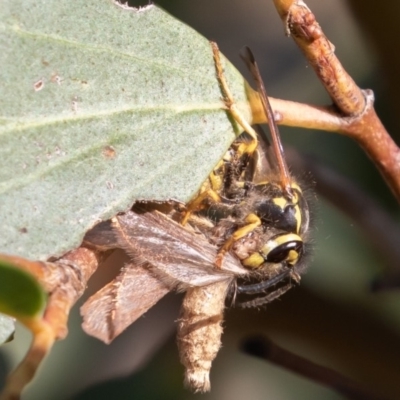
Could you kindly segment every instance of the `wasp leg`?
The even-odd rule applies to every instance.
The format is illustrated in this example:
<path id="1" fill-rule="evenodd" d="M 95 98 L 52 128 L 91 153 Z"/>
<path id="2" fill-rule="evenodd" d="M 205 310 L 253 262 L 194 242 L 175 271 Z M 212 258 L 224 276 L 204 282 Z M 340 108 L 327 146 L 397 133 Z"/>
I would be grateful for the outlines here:
<path id="1" fill-rule="evenodd" d="M 288 283 L 288 284 L 282 287 L 263 297 L 257 298 L 253 300 L 248 301 L 239 303 L 237 305 L 241 308 L 245 308 L 258 307 L 266 304 L 278 298 L 285 293 L 290 289 L 293 287 L 292 283 Z"/>
<path id="2" fill-rule="evenodd" d="M 262 223 L 259 217 L 256 214 L 252 213 L 245 218 L 246 225 L 240 228 L 234 232 L 231 236 L 224 244 L 219 251 L 217 255 L 215 263 L 217 267 L 221 268 L 223 258 L 226 252 L 230 250 L 234 242 L 243 237 L 261 225 Z"/>
<path id="3" fill-rule="evenodd" d="M 181 224 L 184 225 L 188 222 L 194 212 L 199 211 L 205 207 L 207 202 L 217 203 L 221 202 L 221 198 L 217 192 L 220 192 L 223 184 L 220 171 L 222 167 L 223 169 L 224 160 L 221 160 L 213 170 L 210 174 L 206 182 L 203 184 L 196 197 L 190 201 L 187 205 L 182 219 Z"/>
<path id="4" fill-rule="evenodd" d="M 224 159 L 221 159 L 216 166 L 210 174 L 208 178 L 209 183 L 211 187 L 215 192 L 219 192 L 222 190 L 223 184 L 223 178 L 221 177 L 221 173 L 224 169 Z"/>
<path id="5" fill-rule="evenodd" d="M 231 115 L 238 124 L 250 135 L 251 139 L 248 143 L 241 143 L 238 149 L 239 155 L 250 154 L 250 155 L 256 150 L 258 143 L 257 134 L 255 130 L 253 129 L 240 112 L 237 107 L 232 94 L 227 83 L 222 65 L 220 56 L 220 52 L 218 46 L 215 42 L 210 42 L 212 47 L 214 59 L 217 75 L 223 95 L 225 104 Z"/>
<path id="6" fill-rule="evenodd" d="M 221 198 L 215 190 L 211 188 L 203 190 L 201 190 L 198 196 L 188 203 L 187 208 L 184 214 L 184 216 L 181 222 L 182 225 L 185 225 L 188 221 L 193 213 L 200 210 L 205 207 L 205 203 L 210 201 L 215 202 L 221 202 Z"/>
<path id="7" fill-rule="evenodd" d="M 254 294 L 262 292 L 268 289 L 282 281 L 288 277 L 290 277 L 292 270 L 288 269 L 279 274 L 267 280 L 254 284 L 244 285 L 240 285 L 236 287 L 236 292 L 240 294 L 242 293 L 247 294 Z"/>

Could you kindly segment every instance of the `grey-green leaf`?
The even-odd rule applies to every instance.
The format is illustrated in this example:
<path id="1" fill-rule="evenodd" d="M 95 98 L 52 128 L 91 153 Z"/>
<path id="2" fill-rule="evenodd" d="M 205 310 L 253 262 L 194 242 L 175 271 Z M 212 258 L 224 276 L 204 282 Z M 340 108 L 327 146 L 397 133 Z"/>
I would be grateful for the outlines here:
<path id="1" fill-rule="evenodd" d="M 136 199 L 175 199 L 186 201 L 194 194 L 235 137 L 235 129 L 224 111 L 210 46 L 207 40 L 190 28 L 153 5 L 136 11 L 108 0 L 4 0 L 0 16 L 0 216 L 1 225 L 0 252 L 41 260 L 60 255 L 79 245 L 84 233 L 95 224 L 129 208 Z M 226 71 L 229 85 L 244 115 L 250 118 L 243 79 L 236 69 L 227 62 Z"/>

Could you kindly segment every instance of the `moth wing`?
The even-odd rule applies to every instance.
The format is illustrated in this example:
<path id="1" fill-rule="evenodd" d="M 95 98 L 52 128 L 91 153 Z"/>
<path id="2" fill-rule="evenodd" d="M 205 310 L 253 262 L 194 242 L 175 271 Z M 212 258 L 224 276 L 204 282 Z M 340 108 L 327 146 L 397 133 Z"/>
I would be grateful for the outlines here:
<path id="1" fill-rule="evenodd" d="M 226 254 L 221 270 L 214 265 L 218 249 L 209 243 L 204 236 L 188 230 L 175 222 L 165 215 L 156 211 L 142 213 L 130 212 L 114 217 L 112 221 L 99 224 L 93 234 L 88 234 L 85 238 L 85 242 L 105 249 L 118 247 L 124 249 L 131 257 L 132 261 L 124 267 L 116 278 L 88 299 L 81 309 L 83 320 L 83 329 L 90 335 L 109 343 L 162 298 L 166 294 L 173 289 L 184 290 L 190 287 L 198 287 L 224 281 L 228 285 L 236 277 L 248 273 L 232 255 Z"/>
<path id="2" fill-rule="evenodd" d="M 216 268 L 215 263 L 217 249 L 202 235 L 189 230 L 172 220 L 167 216 L 156 211 L 141 213 L 129 212 L 113 218 L 112 223 L 120 245 L 133 259 L 138 258 L 147 262 L 153 274 L 157 276 L 170 287 L 174 287 L 183 290 L 193 286 L 202 286 L 225 280 L 232 280 L 237 276 L 248 274 L 247 270 L 243 268 L 238 260 L 228 253 L 224 258 L 222 268 Z"/>
<path id="3" fill-rule="evenodd" d="M 83 244 L 89 246 L 94 246 L 97 250 L 102 251 L 112 250 L 118 248 L 118 241 L 116 236 L 112 228 L 112 224 L 110 220 L 106 220 L 99 223 L 87 232 L 83 240 Z"/>
<path id="4" fill-rule="evenodd" d="M 108 344 L 124 330 L 158 302 L 161 298 L 169 292 L 170 288 L 156 277 L 152 275 L 151 271 L 143 265 L 136 265 L 129 263 L 124 267 L 116 278 L 88 299 L 80 309 L 83 320 L 82 327 L 86 333 L 99 339 Z"/>

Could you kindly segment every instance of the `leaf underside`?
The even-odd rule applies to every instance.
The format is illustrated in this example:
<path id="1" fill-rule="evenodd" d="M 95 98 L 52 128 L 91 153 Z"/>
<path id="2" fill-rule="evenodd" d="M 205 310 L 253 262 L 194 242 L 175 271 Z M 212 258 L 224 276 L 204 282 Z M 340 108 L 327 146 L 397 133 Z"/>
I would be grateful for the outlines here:
<path id="1" fill-rule="evenodd" d="M 153 5 L 139 10 L 123 7 L 110 1 L 76 0 L 39 1 L 35 0 L 8 0 L 3 2 L 0 20 L 0 172 L 0 220 L 3 224 L 0 239 L 0 252 L 41 260 L 61 255 L 79 245 L 85 232 L 98 222 L 126 210 L 138 199 L 166 200 L 171 198 L 186 202 L 193 195 L 240 131 L 231 122 L 224 111 L 210 45 L 207 40 L 190 28 Z M 250 119 L 243 79 L 237 70 L 226 61 L 226 72 L 229 85 L 242 112 Z"/>

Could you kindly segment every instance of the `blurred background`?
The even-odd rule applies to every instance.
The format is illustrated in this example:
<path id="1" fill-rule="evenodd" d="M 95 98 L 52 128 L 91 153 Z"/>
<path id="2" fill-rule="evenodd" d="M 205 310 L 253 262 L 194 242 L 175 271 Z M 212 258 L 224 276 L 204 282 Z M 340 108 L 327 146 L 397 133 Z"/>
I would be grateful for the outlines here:
<path id="1" fill-rule="evenodd" d="M 204 399 L 233 400 L 246 398 L 254 400 L 322 399 L 337 400 L 345 398 L 334 391 L 259 359 L 246 355 L 239 350 L 240 342 L 251 334 L 265 334 L 281 346 L 320 364 L 333 369 L 358 382 L 364 387 L 389 399 L 400 399 L 400 290 L 371 291 L 371 286 L 376 280 L 399 272 L 400 264 L 389 260 L 375 244 L 388 239 L 380 234 L 367 233 L 356 221 L 333 205 L 337 199 L 318 196 L 312 234 L 314 255 L 302 284 L 262 310 L 227 309 L 223 346 L 213 365 L 211 374 L 212 392 L 204 395 L 194 395 L 183 388 L 183 368 L 180 364 L 175 341 L 175 321 L 178 317 L 181 295 L 171 294 L 108 346 L 84 335 L 80 327 L 79 304 L 70 319 L 68 339 L 56 344 L 37 378 L 25 393 L 24 400 L 103 399 Z M 317 104 L 329 104 L 329 99 L 315 75 L 291 39 L 284 36 L 283 26 L 270 0 L 169 0 L 156 3 L 210 39 L 217 41 L 223 53 L 249 78 L 238 54 L 243 45 L 250 46 L 258 60 L 269 94 L 274 97 Z M 386 127 L 398 143 L 399 137 L 400 100 L 398 95 L 400 54 L 396 50 L 400 27 L 397 21 L 400 5 L 396 0 L 377 3 L 371 0 L 307 0 L 308 4 L 331 42 L 336 46 L 336 55 L 361 88 L 373 88 L 376 99 L 376 109 Z M 398 205 L 370 161 L 351 140 L 336 134 L 281 127 L 284 145 L 317 158 L 326 166 L 343 176 L 373 199 L 392 224 L 397 225 L 399 218 Z M 0 355 L 0 378 L 22 358 L 29 343 L 29 334 L 19 329 L 15 341 L 2 347 Z M 109 279 L 104 273 L 91 282 L 91 291 Z M 122 255 L 117 253 L 108 265 L 120 264 Z M 149 3 L 131 1 L 129 5 L 145 5 Z M 296 171 L 301 175 L 307 176 L 308 171 Z M 364 209 L 362 197 L 358 209 Z"/>

